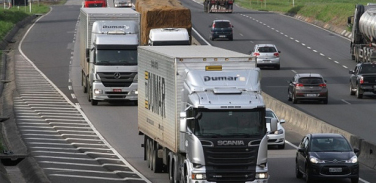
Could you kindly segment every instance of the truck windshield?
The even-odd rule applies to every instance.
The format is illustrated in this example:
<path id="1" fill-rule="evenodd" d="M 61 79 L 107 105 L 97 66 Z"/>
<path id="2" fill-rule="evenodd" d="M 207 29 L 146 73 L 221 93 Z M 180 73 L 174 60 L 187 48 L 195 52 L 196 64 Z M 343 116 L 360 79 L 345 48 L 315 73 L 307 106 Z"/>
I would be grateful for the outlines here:
<path id="1" fill-rule="evenodd" d="M 264 136 L 266 131 L 265 118 L 265 111 L 258 109 L 254 110 L 198 110 L 195 115 L 196 116 L 195 125 L 191 127 L 194 128 L 193 131 L 196 136 L 207 137 L 212 137 L 212 138 L 225 136 L 237 138 L 242 137 L 259 137 Z"/>
<path id="2" fill-rule="evenodd" d="M 96 54 L 95 63 L 97 65 L 137 65 L 137 50 L 135 49 L 133 50 L 97 50 Z"/>

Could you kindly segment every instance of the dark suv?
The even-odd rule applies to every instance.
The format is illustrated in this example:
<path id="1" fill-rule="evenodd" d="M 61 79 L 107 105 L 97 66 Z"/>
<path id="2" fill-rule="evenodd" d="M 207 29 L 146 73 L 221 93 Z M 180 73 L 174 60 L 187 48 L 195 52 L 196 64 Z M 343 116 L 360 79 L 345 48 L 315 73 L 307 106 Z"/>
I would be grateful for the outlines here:
<path id="1" fill-rule="evenodd" d="M 226 38 L 231 41 L 233 40 L 233 26 L 229 20 L 214 20 L 210 26 L 209 25 L 210 29 L 211 27 L 210 40 L 214 40 L 217 38 Z"/>

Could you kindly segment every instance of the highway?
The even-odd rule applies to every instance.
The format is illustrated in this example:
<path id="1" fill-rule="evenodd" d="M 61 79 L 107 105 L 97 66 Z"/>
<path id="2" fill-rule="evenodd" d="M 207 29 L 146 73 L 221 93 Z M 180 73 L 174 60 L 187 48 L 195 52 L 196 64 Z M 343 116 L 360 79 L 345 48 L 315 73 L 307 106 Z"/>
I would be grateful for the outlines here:
<path id="1" fill-rule="evenodd" d="M 256 43 L 275 43 L 282 52 L 281 57 L 282 62 L 281 70 L 262 70 L 262 88 L 264 92 L 301 110 L 333 125 L 360 136 L 369 141 L 375 141 L 371 129 L 375 128 L 373 121 L 376 115 L 372 111 L 372 106 L 376 103 L 373 97 L 367 96 L 362 99 L 357 99 L 349 94 L 348 83 L 348 70 L 356 65 L 350 58 L 349 51 L 349 41 L 341 37 L 322 29 L 291 18 L 268 12 L 256 12 L 235 7 L 233 14 L 205 14 L 201 3 L 190 0 L 182 0 L 183 5 L 191 9 L 193 27 L 206 41 L 200 40 L 203 44 L 209 40 L 209 25 L 213 19 L 230 19 L 235 28 L 234 41 L 208 41 L 211 45 L 225 48 L 244 53 L 248 53 Z M 91 106 L 82 90 L 81 83 L 81 70 L 79 65 L 77 25 L 80 3 L 75 1 L 68 1 L 67 5 L 53 7 L 52 11 L 37 22 L 26 36 L 21 46 L 23 52 L 69 100 L 80 107 L 92 124 L 94 129 L 128 162 L 139 172 L 152 182 L 168 182 L 167 174 L 153 174 L 147 167 L 146 163 L 143 159 L 141 145 L 143 138 L 137 133 L 137 107 L 130 103 L 101 103 L 97 106 Z M 329 94 L 329 104 L 303 103 L 293 105 L 287 101 L 287 80 L 293 77 L 295 72 L 317 72 L 322 74 L 328 82 Z M 285 150 L 269 149 L 270 182 L 287 183 L 303 182 L 303 179 L 295 179 L 294 158 L 296 150 L 294 146 L 300 141 L 301 134 L 291 131 L 287 131 L 287 140 L 295 145 L 287 145 Z M 375 171 L 361 167 L 361 182 L 376 182 L 376 177 Z M 94 176 L 80 177 L 67 174 L 74 182 L 87 182 L 104 180 Z M 110 179 L 115 182 L 124 181 L 121 179 Z M 341 181 L 325 181 L 330 182 L 351 182 L 348 180 Z M 290 129 L 286 123 L 286 130 Z M 47 177 L 51 177 L 47 170 Z"/>

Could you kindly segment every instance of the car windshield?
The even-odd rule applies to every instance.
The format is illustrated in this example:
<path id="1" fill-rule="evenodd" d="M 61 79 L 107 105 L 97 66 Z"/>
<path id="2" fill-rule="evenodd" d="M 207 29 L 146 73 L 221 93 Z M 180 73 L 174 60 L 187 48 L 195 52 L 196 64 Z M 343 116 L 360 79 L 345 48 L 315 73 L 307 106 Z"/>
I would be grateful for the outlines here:
<path id="1" fill-rule="evenodd" d="M 96 61 L 95 59 L 97 65 L 137 65 L 137 50 L 135 49 L 133 50 L 97 50 L 96 59 Z"/>
<path id="2" fill-rule="evenodd" d="M 318 77 L 302 77 L 304 78 L 299 78 L 298 82 L 304 84 L 319 84 L 323 83 L 323 79 Z"/>
<path id="3" fill-rule="evenodd" d="M 276 118 L 275 114 L 271 111 L 266 111 L 266 117 L 269 118 Z M 269 122 L 270 122 L 270 121 L 269 120 Z"/>
<path id="4" fill-rule="evenodd" d="M 214 27 L 217 28 L 226 28 L 231 27 L 229 22 L 215 22 L 215 23 Z"/>
<path id="5" fill-rule="evenodd" d="M 259 47 L 258 50 L 259 52 L 264 53 L 272 53 L 276 52 L 276 49 L 273 47 L 265 46 L 263 47 Z"/>
<path id="6" fill-rule="evenodd" d="M 311 151 L 314 152 L 347 152 L 352 151 L 352 150 L 347 140 L 343 138 L 339 137 L 319 137 L 321 138 L 316 138 L 312 139 L 311 144 Z"/>
<path id="7" fill-rule="evenodd" d="M 230 110 L 232 111 L 224 110 L 200 110 L 196 116 L 195 125 L 189 128 L 193 128 L 194 134 L 200 137 L 208 137 L 213 138 L 226 136 L 229 137 L 260 137 L 265 135 L 266 130 L 266 126 L 263 119 L 265 119 L 262 114 L 263 112 L 259 110 Z"/>

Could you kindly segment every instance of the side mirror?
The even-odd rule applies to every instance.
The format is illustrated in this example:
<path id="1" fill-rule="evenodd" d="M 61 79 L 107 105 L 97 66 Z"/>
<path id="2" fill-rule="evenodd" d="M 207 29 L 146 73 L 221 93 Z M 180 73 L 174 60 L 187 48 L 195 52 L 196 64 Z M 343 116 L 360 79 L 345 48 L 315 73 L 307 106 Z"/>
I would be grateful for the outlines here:
<path id="1" fill-rule="evenodd" d="M 304 151 L 304 149 L 302 148 L 298 148 L 298 152 L 303 153 Z"/>
<path id="2" fill-rule="evenodd" d="M 277 125 L 278 121 L 276 118 L 272 118 L 270 122 L 270 131 L 273 132 L 278 130 L 278 129 Z"/>
<path id="3" fill-rule="evenodd" d="M 354 74 L 354 71 L 350 70 L 349 73 L 350 74 Z"/>
<path id="4" fill-rule="evenodd" d="M 290 80 L 288 80 L 287 83 L 289 83 L 289 84 L 293 82 Z"/>
<path id="5" fill-rule="evenodd" d="M 360 150 L 358 148 L 354 147 L 354 152 L 358 157 L 360 154 Z"/>
<path id="6" fill-rule="evenodd" d="M 286 120 L 282 119 L 279 121 L 281 125 L 282 124 L 286 122 L 284 121 Z"/>
<path id="7" fill-rule="evenodd" d="M 179 129 L 180 127 L 180 132 L 185 133 L 186 133 L 187 129 L 186 131 L 187 126 L 186 123 L 187 125 L 186 118 L 186 113 L 184 112 L 180 112 L 180 124 Z"/>
<path id="8" fill-rule="evenodd" d="M 281 51 L 278 51 L 278 53 L 281 53 Z"/>
<path id="9" fill-rule="evenodd" d="M 349 16 L 348 19 L 348 23 L 347 23 L 349 27 L 352 26 L 352 20 L 353 16 Z"/>

